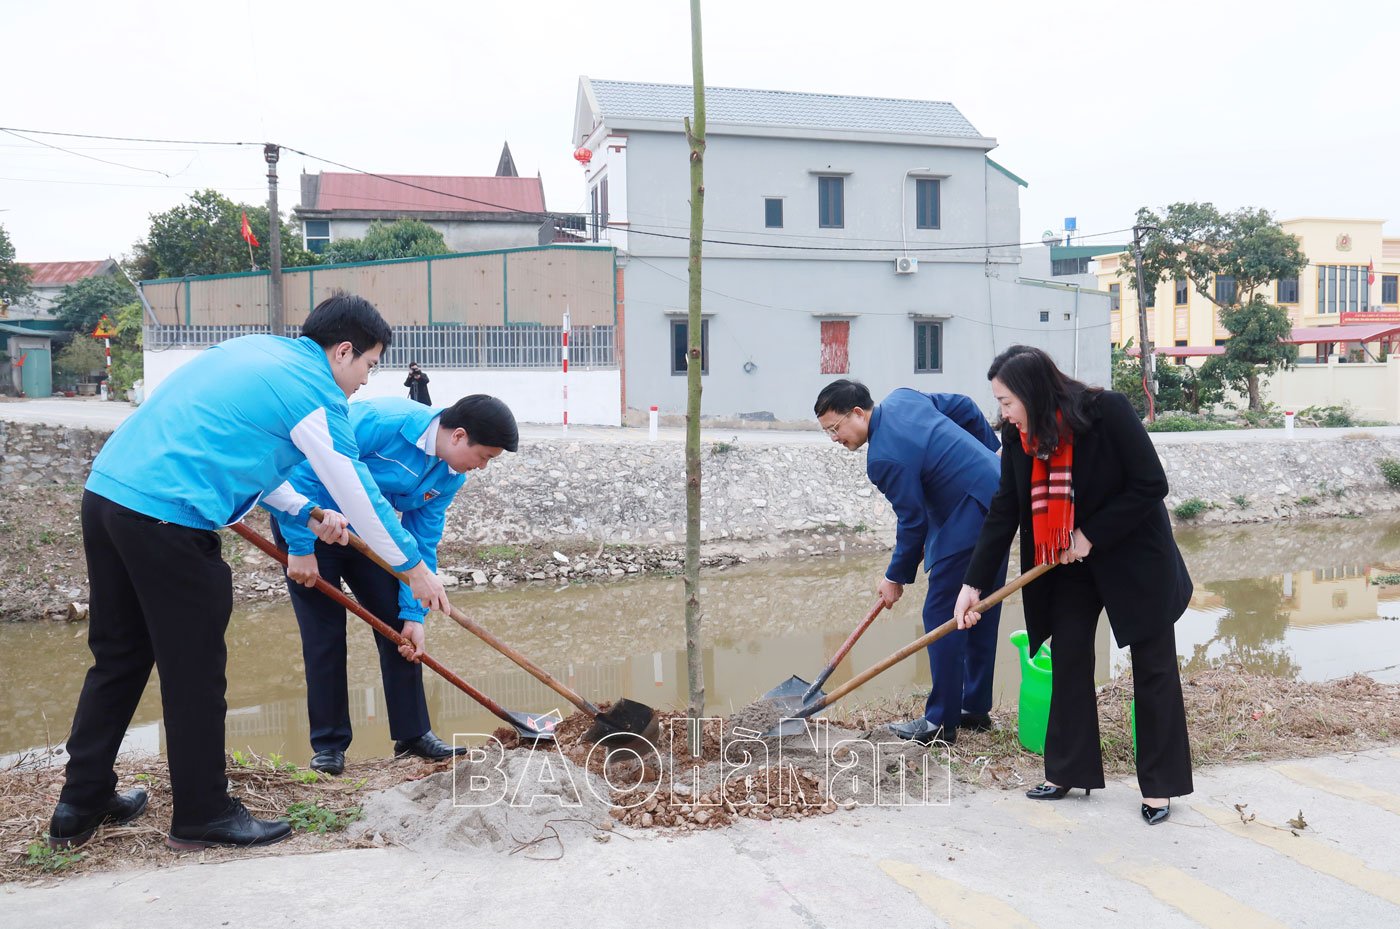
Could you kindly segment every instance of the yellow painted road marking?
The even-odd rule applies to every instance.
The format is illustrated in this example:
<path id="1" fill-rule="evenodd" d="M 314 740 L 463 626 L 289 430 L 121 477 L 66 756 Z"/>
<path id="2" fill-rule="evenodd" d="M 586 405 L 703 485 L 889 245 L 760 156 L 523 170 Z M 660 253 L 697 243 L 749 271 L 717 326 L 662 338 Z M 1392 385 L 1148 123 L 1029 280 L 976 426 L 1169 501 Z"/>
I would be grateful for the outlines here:
<path id="1" fill-rule="evenodd" d="M 1260 819 L 1245 825 L 1236 812 L 1200 803 L 1193 808 L 1233 835 L 1249 839 L 1281 853 L 1314 870 L 1334 877 L 1375 896 L 1400 906 L 1400 877 L 1370 868 L 1360 859 L 1304 835 L 1294 835 L 1287 828 L 1274 828 Z"/>
<path id="2" fill-rule="evenodd" d="M 1233 899 L 1226 894 L 1176 868 L 1164 866 L 1132 865 L 1104 855 L 1097 862 L 1114 875 L 1140 885 L 1164 903 L 1175 908 L 1191 919 L 1208 929 L 1288 929 L 1285 925 Z"/>
<path id="3" fill-rule="evenodd" d="M 1053 807 L 1057 801 L 1032 801 L 1027 799 L 1019 802 L 1014 800 L 1008 801 L 1006 808 L 1009 813 L 1026 824 L 1039 829 L 1064 832 L 1077 828 L 1079 824 Z"/>
<path id="4" fill-rule="evenodd" d="M 1377 806 L 1394 813 L 1400 814 L 1400 795 L 1376 789 L 1364 784 L 1334 777 L 1300 765 L 1285 764 L 1275 766 L 1273 770 L 1301 784 L 1320 789 L 1345 798 L 1358 800 Z"/>
<path id="5" fill-rule="evenodd" d="M 924 871 L 909 863 L 888 859 L 880 862 L 880 868 L 902 886 L 914 892 L 923 904 L 954 929 L 1039 929 L 1036 925 L 1016 910 L 997 898 L 971 890 L 955 882 Z"/>

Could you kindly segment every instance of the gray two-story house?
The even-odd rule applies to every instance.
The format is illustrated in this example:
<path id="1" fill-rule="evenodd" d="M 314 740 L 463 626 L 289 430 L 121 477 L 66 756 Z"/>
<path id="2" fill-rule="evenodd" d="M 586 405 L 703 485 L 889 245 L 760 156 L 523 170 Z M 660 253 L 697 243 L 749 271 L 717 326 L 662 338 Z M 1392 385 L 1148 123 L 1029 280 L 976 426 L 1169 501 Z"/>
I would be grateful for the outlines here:
<path id="1" fill-rule="evenodd" d="M 1097 291 L 1019 279 L 1020 178 L 986 156 L 997 142 L 981 134 L 949 103 L 708 87 L 703 281 L 704 415 L 727 417 L 750 414 L 782 421 L 811 421 L 813 401 L 821 386 L 842 375 L 865 381 L 877 398 L 897 386 L 968 393 L 991 410 L 985 372 L 994 354 L 1019 341 L 1043 346 L 1080 378 L 1100 383 L 1108 380 L 1108 297 Z M 692 112 L 691 86 L 583 79 L 579 87 L 573 142 L 582 148 L 596 236 L 618 248 L 625 408 L 684 412 L 690 159 L 682 120 Z"/>

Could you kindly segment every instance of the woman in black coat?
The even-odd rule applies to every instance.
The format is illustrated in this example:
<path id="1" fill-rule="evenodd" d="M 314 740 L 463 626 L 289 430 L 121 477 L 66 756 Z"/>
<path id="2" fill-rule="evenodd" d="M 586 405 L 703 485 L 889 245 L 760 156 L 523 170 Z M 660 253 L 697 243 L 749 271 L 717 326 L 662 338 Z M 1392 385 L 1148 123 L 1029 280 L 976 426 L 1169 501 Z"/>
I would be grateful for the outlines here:
<path id="1" fill-rule="evenodd" d="M 1116 642 L 1131 649 L 1134 682 L 1138 782 L 1143 795 L 1141 815 L 1151 825 L 1169 817 L 1169 798 L 1192 792 L 1190 751 L 1173 628 L 1189 602 L 1193 586 L 1172 534 L 1164 500 L 1169 487 L 1156 450 L 1126 396 L 1089 387 L 1064 375 L 1044 351 L 1015 345 L 994 360 L 987 375 L 1001 411 L 1003 453 L 1000 483 L 973 554 L 954 614 L 965 629 L 981 617 L 969 610 L 991 586 L 1016 531 L 1020 530 L 1022 571 L 1053 560 L 1061 566 L 1023 588 L 1024 608 L 1032 655 L 1047 638 L 1052 641 L 1052 692 L 1045 746 L 1045 782 L 1026 793 L 1032 799 L 1060 800 L 1074 786 L 1088 790 L 1104 787 L 1094 677 L 1094 637 L 1100 611 L 1106 609 Z"/>

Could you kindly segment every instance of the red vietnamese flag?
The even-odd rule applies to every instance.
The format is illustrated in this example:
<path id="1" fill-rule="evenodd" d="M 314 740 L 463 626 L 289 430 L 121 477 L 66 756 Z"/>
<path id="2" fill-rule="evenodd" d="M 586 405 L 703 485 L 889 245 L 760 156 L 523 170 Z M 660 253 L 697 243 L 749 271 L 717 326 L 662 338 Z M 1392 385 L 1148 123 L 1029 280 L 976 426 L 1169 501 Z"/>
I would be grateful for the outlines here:
<path id="1" fill-rule="evenodd" d="M 1373 285 L 1375 280 L 1373 259 L 1368 259 L 1368 285 Z"/>
<path id="2" fill-rule="evenodd" d="M 253 247 L 258 247 L 259 244 L 251 229 L 245 212 L 242 213 L 241 232 L 242 237 Z"/>

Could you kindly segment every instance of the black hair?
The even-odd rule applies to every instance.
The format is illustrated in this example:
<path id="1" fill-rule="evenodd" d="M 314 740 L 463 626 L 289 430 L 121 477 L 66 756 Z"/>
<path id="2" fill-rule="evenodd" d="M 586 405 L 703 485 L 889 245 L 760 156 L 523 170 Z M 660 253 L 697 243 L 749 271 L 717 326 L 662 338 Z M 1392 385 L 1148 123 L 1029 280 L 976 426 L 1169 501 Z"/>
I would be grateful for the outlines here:
<path id="1" fill-rule="evenodd" d="M 392 342 L 392 329 L 373 305 L 363 297 L 338 291 L 315 307 L 302 327 L 302 335 L 312 339 L 324 348 L 331 348 L 344 342 L 350 342 L 357 353 L 362 354 L 378 345 L 387 350 Z"/>
<path id="2" fill-rule="evenodd" d="M 857 381 L 846 379 L 839 379 L 829 384 L 820 391 L 814 405 L 814 414 L 819 417 L 830 411 L 844 415 L 858 407 L 865 410 L 871 410 L 874 405 L 873 397 L 865 385 Z"/>
<path id="3" fill-rule="evenodd" d="M 998 379 L 1025 407 L 1029 433 L 1035 439 L 1037 456 L 1047 456 L 1057 448 L 1062 436 L 1085 433 L 1090 427 L 1089 405 L 1103 389 L 1091 387 L 1064 374 L 1046 352 L 1038 348 L 1015 344 L 995 357 L 987 373 L 988 380 Z M 1061 415 L 1058 424 L 1056 418 L 1057 412 Z"/>
<path id="4" fill-rule="evenodd" d="M 441 413 L 439 425 L 450 430 L 463 428 L 472 444 L 498 447 L 511 452 L 517 452 L 519 437 L 516 421 L 509 407 L 499 399 L 485 394 L 474 394 L 460 399 Z"/>

